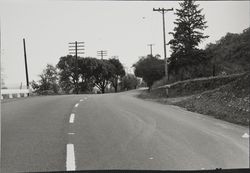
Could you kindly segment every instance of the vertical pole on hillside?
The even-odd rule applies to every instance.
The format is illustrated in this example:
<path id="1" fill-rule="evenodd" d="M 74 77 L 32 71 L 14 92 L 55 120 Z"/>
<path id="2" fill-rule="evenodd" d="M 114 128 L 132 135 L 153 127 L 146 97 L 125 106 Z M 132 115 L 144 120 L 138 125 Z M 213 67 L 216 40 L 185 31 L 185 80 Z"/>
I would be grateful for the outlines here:
<path id="1" fill-rule="evenodd" d="M 160 8 L 157 9 L 153 8 L 153 11 L 157 11 L 161 13 L 162 13 L 163 25 L 163 40 L 164 44 L 163 42 L 164 48 L 164 53 L 165 69 L 165 76 L 167 77 L 167 81 L 169 77 L 168 72 L 168 65 L 166 51 L 166 45 L 165 30 L 165 13 L 168 11 L 173 11 L 173 8 L 170 9 Z"/>
<path id="2" fill-rule="evenodd" d="M 28 90 L 29 88 L 29 83 L 28 70 L 27 62 L 26 49 L 25 39 L 23 37 L 23 41 L 24 53 L 25 67 L 26 77 L 26 84 Z M 28 95 L 29 97 L 29 92 Z"/>

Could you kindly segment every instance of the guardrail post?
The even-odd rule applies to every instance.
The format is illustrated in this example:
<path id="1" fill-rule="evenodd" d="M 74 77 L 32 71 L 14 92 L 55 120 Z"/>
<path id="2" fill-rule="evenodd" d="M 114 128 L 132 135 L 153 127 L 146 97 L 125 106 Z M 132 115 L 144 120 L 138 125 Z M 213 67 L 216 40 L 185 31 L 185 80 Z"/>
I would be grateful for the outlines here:
<path id="1" fill-rule="evenodd" d="M 168 98 L 169 95 L 169 91 L 167 87 L 166 89 L 166 95 Z"/>

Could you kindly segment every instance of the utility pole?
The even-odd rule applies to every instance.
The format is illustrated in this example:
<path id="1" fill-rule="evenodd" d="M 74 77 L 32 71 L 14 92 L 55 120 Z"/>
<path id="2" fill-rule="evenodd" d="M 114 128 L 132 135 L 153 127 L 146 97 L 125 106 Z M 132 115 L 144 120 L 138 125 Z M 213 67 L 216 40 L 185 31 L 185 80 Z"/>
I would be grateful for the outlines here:
<path id="1" fill-rule="evenodd" d="M 169 11 L 173 11 L 173 8 L 170 9 L 160 8 L 157 9 L 153 8 L 153 11 L 157 11 L 161 13 L 162 14 L 163 24 L 163 31 L 164 47 L 164 52 L 165 68 L 165 75 L 167 78 L 167 80 L 169 76 L 168 75 L 168 67 L 167 60 L 166 49 L 166 45 L 165 30 L 165 13 Z"/>
<path id="2" fill-rule="evenodd" d="M 29 88 L 29 84 L 28 71 L 27 60 L 26 51 L 26 47 L 25 40 L 23 37 L 23 41 L 24 53 L 25 67 L 26 75 L 26 84 L 28 90 Z M 29 97 L 29 92 L 28 95 Z"/>
<path id="3" fill-rule="evenodd" d="M 104 56 L 107 56 L 107 51 L 105 50 L 99 50 L 101 51 L 97 51 L 97 56 L 101 56 L 101 58 L 102 60 Z"/>
<path id="4" fill-rule="evenodd" d="M 148 44 L 149 47 L 150 45 L 150 55 L 153 56 L 152 49 L 152 47 L 155 45 L 153 44 Z"/>
<path id="5" fill-rule="evenodd" d="M 70 50 L 69 54 L 74 54 L 75 56 L 75 86 L 76 94 L 80 93 L 79 92 L 78 82 L 79 78 L 78 71 L 78 54 L 84 54 L 83 50 L 84 51 L 85 50 L 84 47 L 84 42 L 80 42 L 74 41 L 76 42 L 70 42 L 69 45 L 69 52 Z"/>

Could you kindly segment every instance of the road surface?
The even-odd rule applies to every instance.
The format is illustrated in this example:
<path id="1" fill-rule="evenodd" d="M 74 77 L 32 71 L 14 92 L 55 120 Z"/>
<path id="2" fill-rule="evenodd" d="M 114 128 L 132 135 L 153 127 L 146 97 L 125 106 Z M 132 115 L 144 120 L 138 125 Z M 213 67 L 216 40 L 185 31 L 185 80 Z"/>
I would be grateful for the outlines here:
<path id="1" fill-rule="evenodd" d="M 241 137 L 244 133 L 248 133 L 248 128 L 235 125 L 195 113 L 189 112 L 177 107 L 143 100 L 134 97 L 135 92 L 126 92 L 117 94 L 89 95 L 47 96 L 22 99 L 1 104 L 2 108 L 2 121 L 1 172 L 4 173 L 26 171 L 52 171 L 98 169 L 159 169 L 157 170 L 190 169 L 241 168 L 248 167 L 249 159 L 249 139 Z"/>

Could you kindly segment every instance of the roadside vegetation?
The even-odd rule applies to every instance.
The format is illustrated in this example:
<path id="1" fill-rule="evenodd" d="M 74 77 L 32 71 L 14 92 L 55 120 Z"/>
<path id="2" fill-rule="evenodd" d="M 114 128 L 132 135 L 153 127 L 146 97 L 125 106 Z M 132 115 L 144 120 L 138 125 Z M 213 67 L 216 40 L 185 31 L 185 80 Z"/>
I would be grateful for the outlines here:
<path id="1" fill-rule="evenodd" d="M 173 87 L 172 96 L 166 96 L 166 88 L 156 88 L 149 92 L 145 90 L 140 92 L 138 96 L 140 98 L 159 102 L 163 104 L 177 105 L 191 111 L 215 117 L 216 118 L 225 120 L 234 123 L 244 125 L 248 125 L 250 118 L 250 72 L 247 72 L 235 75 L 219 76 L 208 78 L 200 78 L 189 80 L 187 80 L 171 84 Z"/>
<path id="2" fill-rule="evenodd" d="M 160 79 L 164 76 L 165 72 L 164 71 L 164 60 L 159 59 L 159 55 L 155 56 L 149 55 L 145 57 L 141 57 L 138 62 L 133 65 L 133 66 L 135 69 L 134 73 L 135 73 L 136 76 L 141 78 L 145 81 L 150 91 L 154 82 Z"/>
<path id="3" fill-rule="evenodd" d="M 180 8 L 176 10 L 177 20 L 176 18 L 174 31 L 170 33 L 173 37 L 169 43 L 172 52 L 168 62 L 168 77 L 162 73 L 151 79 L 152 83 L 147 83 L 149 90 L 142 91 L 137 97 L 153 100 L 166 104 L 172 104 L 180 106 L 188 110 L 208 115 L 231 122 L 243 125 L 248 125 L 250 116 L 250 67 L 250 28 L 245 29 L 242 33 L 228 33 L 216 42 L 208 44 L 204 49 L 197 48 L 201 42 L 209 36 L 202 34 L 207 26 L 204 15 L 202 13 L 202 9 L 196 2 L 187 0 L 180 3 Z M 157 67 L 153 68 L 151 62 L 149 66 L 145 63 L 143 68 L 155 71 L 162 69 Z M 139 69 L 137 63 L 151 57 L 143 58 L 135 64 L 135 71 Z M 135 73 L 138 77 L 142 77 L 144 81 L 148 76 Z"/>
<path id="4" fill-rule="evenodd" d="M 176 81 L 183 80 L 200 77 L 210 76 L 212 73 L 212 64 L 209 63 L 211 56 L 204 50 L 199 48 L 199 44 L 204 40 L 209 37 L 203 33 L 207 27 L 207 23 L 205 20 L 205 15 L 202 14 L 202 10 L 196 2 L 188 0 L 180 3 L 180 8 L 176 10 L 175 14 L 177 17 L 174 30 L 170 34 L 172 35 L 172 39 L 168 43 L 170 46 L 172 52 L 170 58 L 168 58 L 168 76 L 164 78 L 162 77 L 165 75 L 164 68 L 164 60 L 160 59 L 160 57 L 156 56 L 153 58 L 150 56 L 143 57 L 134 65 L 135 69 L 135 75 L 142 78 L 147 83 L 150 90 L 154 82 L 158 80 L 162 79 L 162 85 Z M 151 71 L 151 75 L 144 72 Z M 139 73 L 143 69 L 147 69 L 143 71 L 144 73 Z M 160 61 L 162 63 L 156 63 Z"/>
<path id="5" fill-rule="evenodd" d="M 214 116 L 214 117 L 238 124 L 247 125 L 249 124 L 250 116 L 250 77 L 250 73 L 248 72 L 241 76 L 236 80 L 227 84 L 212 90 L 206 91 L 202 93 L 183 100 L 174 104 L 185 108 L 188 110 L 193 111 L 204 114 Z"/>
<path id="6" fill-rule="evenodd" d="M 78 57 L 77 60 L 74 56 L 68 55 L 60 58 L 59 61 L 55 67 L 49 64 L 46 67 L 43 71 L 39 76 L 40 80 L 31 82 L 32 87 L 35 93 L 42 95 L 61 94 L 84 93 L 96 93 L 115 92 L 127 90 L 134 89 L 138 86 L 140 81 L 132 74 L 126 74 L 123 66 L 121 62 L 116 58 L 104 59 L 100 59 L 89 57 Z"/>

